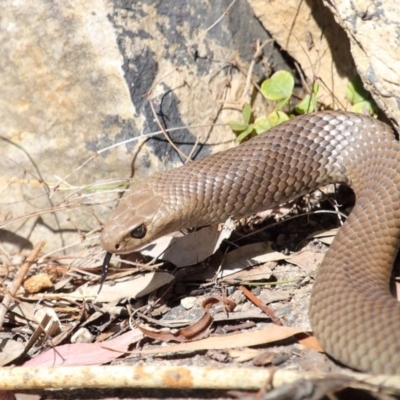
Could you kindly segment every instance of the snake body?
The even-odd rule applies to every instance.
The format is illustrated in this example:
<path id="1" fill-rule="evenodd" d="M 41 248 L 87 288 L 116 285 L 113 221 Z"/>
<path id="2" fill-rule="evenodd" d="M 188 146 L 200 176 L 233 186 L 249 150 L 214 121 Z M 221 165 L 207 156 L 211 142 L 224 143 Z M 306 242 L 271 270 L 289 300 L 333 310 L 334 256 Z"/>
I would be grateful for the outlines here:
<path id="1" fill-rule="evenodd" d="M 330 183 L 348 184 L 354 191 L 357 199 L 354 209 L 327 252 L 314 283 L 310 307 L 310 318 L 314 333 L 327 353 L 340 362 L 358 370 L 389 374 L 400 373 L 400 304 L 390 295 L 389 284 L 393 262 L 399 246 L 400 232 L 400 148 L 390 127 L 384 123 L 363 115 L 346 112 L 324 111 L 295 118 L 235 148 L 214 154 L 176 169 L 155 174 L 139 185 L 134 185 L 111 215 L 103 231 L 101 239 L 102 246 L 108 253 L 129 253 L 163 235 L 179 229 L 223 222 L 229 217 L 240 218 L 284 203 Z"/>

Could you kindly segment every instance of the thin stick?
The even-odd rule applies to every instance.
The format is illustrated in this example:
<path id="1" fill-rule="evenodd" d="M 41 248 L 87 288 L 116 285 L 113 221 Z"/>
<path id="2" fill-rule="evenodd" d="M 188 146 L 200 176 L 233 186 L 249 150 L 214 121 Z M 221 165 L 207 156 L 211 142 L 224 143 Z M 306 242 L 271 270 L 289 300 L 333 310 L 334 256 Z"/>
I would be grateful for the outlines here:
<path id="1" fill-rule="evenodd" d="M 246 84 L 245 88 L 241 97 L 242 101 L 244 101 L 247 92 L 250 86 L 252 79 L 252 72 L 258 58 L 262 55 L 262 51 L 265 46 L 270 43 L 274 42 L 274 39 L 267 39 L 260 45 L 259 41 L 257 41 L 256 47 L 256 51 L 253 57 L 251 62 L 247 73 Z"/>
<path id="2" fill-rule="evenodd" d="M 26 261 L 17 273 L 11 286 L 7 293 L 5 295 L 2 304 L 0 308 L 0 330 L 2 329 L 6 313 L 9 308 L 12 301 L 14 297 L 30 267 L 36 260 L 40 251 L 46 242 L 42 241 L 37 244 L 28 257 Z"/>
<path id="3" fill-rule="evenodd" d="M 189 46 L 193 45 L 196 42 L 198 42 L 204 38 L 210 30 L 216 26 L 224 17 L 228 15 L 229 10 L 231 9 L 236 1 L 237 0 L 233 0 L 219 18 L 211 25 L 189 44 Z"/>
<path id="4" fill-rule="evenodd" d="M 52 389 L 85 388 L 146 388 L 169 389 L 220 389 L 257 390 L 264 387 L 267 381 L 273 389 L 296 381 L 303 382 L 309 380 L 311 387 L 318 387 L 318 380 L 329 382 L 336 379 L 336 390 L 346 387 L 361 388 L 380 393 L 397 393 L 400 388 L 398 376 L 380 375 L 372 375 L 350 372 L 345 375 L 304 372 L 300 373 L 295 371 L 258 368 L 209 366 L 205 367 L 183 366 L 142 366 L 74 366 L 46 368 L 42 367 L 28 367 L 0 368 L 0 390 Z"/>

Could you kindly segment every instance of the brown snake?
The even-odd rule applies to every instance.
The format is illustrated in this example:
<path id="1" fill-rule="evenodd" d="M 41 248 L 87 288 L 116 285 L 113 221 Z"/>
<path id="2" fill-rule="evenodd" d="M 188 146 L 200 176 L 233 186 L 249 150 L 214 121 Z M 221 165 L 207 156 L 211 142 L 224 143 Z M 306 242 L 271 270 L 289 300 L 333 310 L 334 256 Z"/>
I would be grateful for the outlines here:
<path id="1" fill-rule="evenodd" d="M 339 361 L 355 369 L 379 373 L 400 374 L 400 304 L 390 295 L 389 284 L 392 267 L 399 246 L 400 232 L 400 150 L 391 128 L 384 123 L 359 114 L 326 111 L 299 117 L 273 128 L 266 133 L 232 149 L 209 156 L 176 169 L 155 174 L 139 185 L 135 185 L 112 213 L 101 235 L 101 246 L 109 253 L 129 253 L 163 235 L 183 228 L 207 225 L 226 221 L 228 217 L 239 218 L 279 205 L 330 183 L 345 183 L 354 190 L 357 200 L 354 209 L 327 252 L 314 283 L 310 308 L 310 318 L 314 333 L 327 353 Z"/>

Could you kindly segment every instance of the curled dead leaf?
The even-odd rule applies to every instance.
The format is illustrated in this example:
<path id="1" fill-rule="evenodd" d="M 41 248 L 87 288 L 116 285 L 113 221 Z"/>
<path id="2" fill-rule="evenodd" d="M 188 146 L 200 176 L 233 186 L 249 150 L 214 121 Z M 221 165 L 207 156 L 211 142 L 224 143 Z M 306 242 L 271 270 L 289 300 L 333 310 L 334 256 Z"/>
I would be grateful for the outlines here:
<path id="1" fill-rule="evenodd" d="M 145 328 L 141 325 L 139 328 L 145 336 L 165 342 L 175 341 L 178 342 L 186 342 L 204 335 L 213 322 L 213 319 L 209 311 L 214 304 L 222 303 L 226 311 L 233 311 L 236 305 L 237 304 L 228 298 L 221 299 L 214 297 L 209 297 L 203 301 L 202 306 L 205 311 L 202 317 L 196 322 L 190 326 L 173 331 L 169 330 L 156 330 Z"/>

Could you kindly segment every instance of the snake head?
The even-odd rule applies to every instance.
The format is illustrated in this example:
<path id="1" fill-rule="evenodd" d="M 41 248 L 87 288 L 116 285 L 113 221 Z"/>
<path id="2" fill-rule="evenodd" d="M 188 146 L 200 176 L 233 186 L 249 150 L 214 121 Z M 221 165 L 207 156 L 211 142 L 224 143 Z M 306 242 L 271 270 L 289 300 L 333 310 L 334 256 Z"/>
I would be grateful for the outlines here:
<path id="1" fill-rule="evenodd" d="M 131 192 L 123 198 L 117 208 L 111 214 L 102 232 L 101 239 L 101 245 L 107 252 L 121 254 L 126 254 L 132 252 L 156 239 L 164 234 L 163 227 L 157 225 L 157 221 L 160 217 L 160 213 L 162 209 L 163 198 L 155 193 L 148 185 L 140 185 L 133 188 Z"/>

